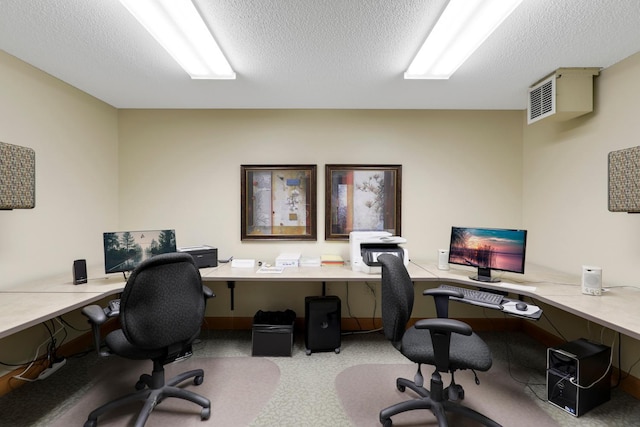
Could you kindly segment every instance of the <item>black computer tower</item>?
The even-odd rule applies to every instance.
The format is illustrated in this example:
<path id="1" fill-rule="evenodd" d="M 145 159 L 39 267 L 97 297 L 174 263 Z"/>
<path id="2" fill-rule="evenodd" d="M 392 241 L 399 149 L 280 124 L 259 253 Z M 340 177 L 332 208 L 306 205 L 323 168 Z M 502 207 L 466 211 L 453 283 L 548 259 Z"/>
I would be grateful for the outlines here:
<path id="1" fill-rule="evenodd" d="M 341 344 L 341 301 L 339 297 L 335 296 L 311 296 L 305 298 L 305 343 L 307 356 L 313 352 L 332 351 L 339 353 Z"/>
<path id="2" fill-rule="evenodd" d="M 558 407 L 577 417 L 610 399 L 610 382 L 611 370 L 609 366 L 611 351 L 610 347 L 583 339 L 579 339 L 554 348 L 549 348 L 547 352 L 547 385 L 548 401 Z"/>

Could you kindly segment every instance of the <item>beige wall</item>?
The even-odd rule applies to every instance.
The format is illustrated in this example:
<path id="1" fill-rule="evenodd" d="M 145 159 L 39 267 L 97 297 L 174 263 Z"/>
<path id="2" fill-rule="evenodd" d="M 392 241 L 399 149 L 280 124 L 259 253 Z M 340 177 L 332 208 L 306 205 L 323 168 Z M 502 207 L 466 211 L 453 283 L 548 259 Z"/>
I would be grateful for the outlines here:
<path id="1" fill-rule="evenodd" d="M 612 285 L 639 285 L 637 265 L 640 258 L 640 215 L 608 212 L 608 168 L 607 155 L 611 151 L 639 145 L 640 121 L 638 117 L 637 101 L 640 96 L 640 85 L 636 82 L 640 71 L 640 53 L 626 60 L 603 71 L 594 81 L 595 102 L 593 113 L 570 121 L 556 123 L 544 120 L 529 126 L 524 125 L 523 164 L 524 196 L 523 223 L 530 231 L 528 259 L 565 271 L 580 274 L 582 264 L 602 266 L 604 283 Z"/>
<path id="2" fill-rule="evenodd" d="M 272 262 L 279 253 L 296 251 L 309 256 L 336 252 L 348 259 L 348 242 L 324 241 L 325 164 L 402 164 L 402 232 L 412 259 L 434 259 L 438 247 L 447 247 L 451 225 L 470 225 L 520 227 L 522 214 L 521 150 L 522 112 L 515 111 L 245 110 L 121 110 L 119 114 L 120 144 L 120 226 L 125 229 L 175 227 L 178 246 L 208 244 L 218 247 L 220 257 L 252 258 Z M 274 241 L 242 242 L 240 238 L 240 164 L 316 164 L 318 168 L 318 242 Z M 304 314 L 304 296 L 319 294 L 319 284 L 295 284 L 282 287 L 238 284 L 236 311 L 230 312 L 225 283 L 213 289 L 221 297 L 210 303 L 208 314 L 223 316 L 251 316 L 258 309 L 279 310 L 289 308 Z M 353 315 L 370 317 L 375 307 L 371 295 L 363 285 L 351 284 L 350 305 Z M 334 284 L 329 291 L 346 298 L 345 284 Z"/>
<path id="3" fill-rule="evenodd" d="M 35 278 L 68 272 L 70 281 L 73 261 L 80 258 L 100 260 L 102 248 L 94 243 L 99 240 L 104 229 L 116 226 L 118 218 L 118 163 L 117 110 L 0 51 L 0 141 L 33 148 L 36 154 L 36 207 L 31 210 L 0 211 L 0 287 L 9 287 Z"/>
<path id="4" fill-rule="evenodd" d="M 529 126 L 524 125 L 523 152 L 523 225 L 529 230 L 528 257 L 530 261 L 579 275 L 583 264 L 603 267 L 603 281 L 605 286 L 640 286 L 638 266 L 640 258 L 640 215 L 608 212 L 608 181 L 607 156 L 610 151 L 637 146 L 640 129 L 637 104 L 640 94 L 638 79 L 640 72 L 640 53 L 629 58 L 605 70 L 594 81 L 595 103 L 593 113 L 561 124 L 546 119 Z M 570 315 L 547 309 L 546 313 L 554 323 L 554 327 L 545 319 L 537 324 L 552 331 L 557 329 L 569 340 L 584 336 L 600 341 L 602 329 Z M 624 338 L 622 367 L 627 368 L 639 358 L 640 342 Z M 604 330 L 604 341 L 610 345 L 613 341 L 614 333 Z"/>
<path id="5" fill-rule="evenodd" d="M 33 148 L 36 154 L 36 208 L 29 210 L 0 211 L 0 288 L 17 286 L 35 279 L 65 273 L 72 280 L 72 264 L 75 259 L 101 260 L 102 248 L 94 243 L 100 240 L 104 229 L 116 227 L 118 222 L 118 163 L 117 110 L 0 51 L 0 141 Z M 43 326 L 34 326 L 28 330 L 0 340 L 0 361 L 14 363 L 31 359 L 38 345 L 48 341 L 49 335 Z M 66 318 L 78 328 L 86 330 L 86 322 L 76 313 Z M 70 339 L 79 333 L 68 328 Z M 0 373 L 11 371 L 6 367 L 2 367 Z M 56 337 L 60 344 L 63 333 Z"/>
<path id="6" fill-rule="evenodd" d="M 253 110 L 121 110 L 119 114 L 120 162 L 120 226 L 126 229 L 145 227 L 175 227 L 179 246 L 207 244 L 219 247 L 220 257 L 253 258 L 273 261 L 280 252 L 299 251 L 306 256 L 335 251 L 348 258 L 348 243 L 324 240 L 325 164 L 402 164 L 402 233 L 407 239 L 411 257 L 415 259 L 434 258 L 438 247 L 447 246 L 451 225 L 520 226 L 522 214 L 521 191 L 521 112 L 505 111 Z M 240 237 L 240 164 L 316 164 L 318 168 L 318 242 L 241 242 Z"/>

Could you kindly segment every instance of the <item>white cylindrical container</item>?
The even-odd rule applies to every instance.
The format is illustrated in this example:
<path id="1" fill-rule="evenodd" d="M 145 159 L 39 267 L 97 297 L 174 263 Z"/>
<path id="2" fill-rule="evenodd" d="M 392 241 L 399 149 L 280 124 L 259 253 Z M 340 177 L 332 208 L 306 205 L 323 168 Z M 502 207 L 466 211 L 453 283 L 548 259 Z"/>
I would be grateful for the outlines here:
<path id="1" fill-rule="evenodd" d="M 439 249 L 438 252 L 438 269 L 441 270 L 449 270 L 449 265 L 448 261 L 449 257 L 449 250 L 445 249 Z"/>

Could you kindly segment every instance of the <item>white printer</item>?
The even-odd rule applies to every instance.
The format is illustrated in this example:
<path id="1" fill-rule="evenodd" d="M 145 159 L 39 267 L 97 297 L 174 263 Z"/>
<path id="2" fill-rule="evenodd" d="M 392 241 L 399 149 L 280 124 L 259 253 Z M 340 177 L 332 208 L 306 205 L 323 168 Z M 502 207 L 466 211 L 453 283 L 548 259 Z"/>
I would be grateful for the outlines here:
<path id="1" fill-rule="evenodd" d="M 405 266 L 409 263 L 408 250 L 399 246 L 399 244 L 406 243 L 406 239 L 399 236 L 393 236 L 391 233 L 383 231 L 354 231 L 349 234 L 351 268 L 354 271 L 359 271 L 367 273 L 381 273 L 381 266 L 377 259 L 380 254 L 392 254 L 398 256 L 402 259 Z"/>

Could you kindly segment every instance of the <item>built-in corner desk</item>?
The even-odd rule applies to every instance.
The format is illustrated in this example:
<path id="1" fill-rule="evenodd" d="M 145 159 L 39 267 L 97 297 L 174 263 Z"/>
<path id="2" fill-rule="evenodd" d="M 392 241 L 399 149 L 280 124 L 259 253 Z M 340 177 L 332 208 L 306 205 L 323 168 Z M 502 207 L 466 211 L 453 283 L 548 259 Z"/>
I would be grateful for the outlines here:
<path id="1" fill-rule="evenodd" d="M 472 280 L 467 277 L 475 272 L 471 269 L 455 268 L 448 270 L 439 270 L 434 262 L 411 261 L 408 266 L 408 272 L 413 281 L 431 283 L 435 286 L 446 283 L 457 286 L 478 287 L 500 291 L 531 298 L 536 304 L 544 303 L 606 327 L 640 341 L 640 312 L 637 308 L 640 304 L 640 288 L 631 286 L 607 288 L 605 283 L 604 291 L 601 296 L 586 295 L 581 293 L 580 277 L 534 265 L 527 265 L 527 271 L 525 275 L 506 273 L 501 276 L 501 283 L 485 283 Z M 223 264 L 216 268 L 202 270 L 203 280 L 211 282 L 226 282 L 231 290 L 231 303 L 233 308 L 233 291 L 237 282 L 258 282 L 262 281 L 295 282 L 359 282 L 380 280 L 380 276 L 353 271 L 347 266 L 285 268 L 282 273 L 257 273 L 258 268 L 234 268 L 229 264 Z"/>
<path id="2" fill-rule="evenodd" d="M 630 286 L 606 288 L 602 296 L 589 296 L 581 293 L 580 278 L 528 264 L 526 275 L 504 274 L 500 283 L 482 283 L 480 287 L 504 291 L 531 298 L 538 303 L 543 303 L 587 319 L 640 341 L 640 312 L 637 308 L 640 302 L 640 288 Z M 89 280 L 87 284 L 73 285 L 69 277 L 54 277 L 0 290 L 0 339 L 7 336 L 123 291 L 125 283 L 122 275 L 111 275 L 107 277 L 101 272 L 89 271 Z M 201 274 L 204 282 L 226 282 L 232 290 L 237 282 L 275 281 L 282 282 L 362 282 L 380 280 L 380 275 L 352 271 L 348 266 L 286 268 L 282 273 L 257 273 L 257 268 L 234 268 L 229 264 L 222 264 L 218 267 L 201 269 Z M 473 271 L 460 269 L 438 270 L 433 262 L 410 262 L 407 269 L 413 281 L 431 283 L 435 286 L 444 283 L 478 288 L 479 283 L 467 278 Z"/>

